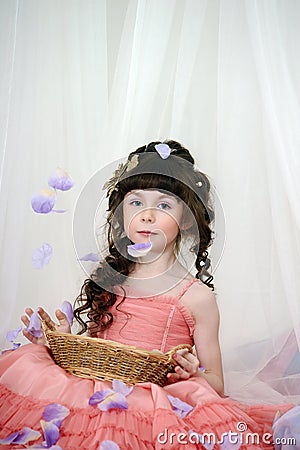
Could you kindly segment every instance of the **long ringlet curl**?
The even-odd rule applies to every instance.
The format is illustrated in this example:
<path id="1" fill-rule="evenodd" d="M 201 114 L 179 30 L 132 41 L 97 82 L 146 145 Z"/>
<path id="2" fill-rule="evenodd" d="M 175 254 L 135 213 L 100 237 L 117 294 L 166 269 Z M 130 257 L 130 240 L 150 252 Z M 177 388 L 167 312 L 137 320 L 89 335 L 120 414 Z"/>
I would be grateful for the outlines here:
<path id="1" fill-rule="evenodd" d="M 193 239 L 193 244 L 189 250 L 196 255 L 195 266 L 197 270 L 196 277 L 214 291 L 213 278 L 209 271 L 210 267 L 210 260 L 208 256 L 208 249 L 212 243 L 213 233 L 211 226 L 214 219 L 214 213 L 212 205 L 211 184 L 206 174 L 195 168 L 194 160 L 189 151 L 176 141 L 168 140 L 164 142 L 171 148 L 171 156 L 162 161 L 154 146 L 162 142 L 152 142 L 146 146 L 141 147 L 129 154 L 128 163 L 138 154 L 138 164 L 130 170 L 126 171 L 117 179 L 108 199 L 108 212 L 106 225 L 107 243 L 107 255 L 97 268 L 84 283 L 80 293 L 75 302 L 79 305 L 74 311 L 74 315 L 82 328 L 79 333 L 80 335 L 88 329 L 91 336 L 96 336 L 98 331 L 103 331 L 113 323 L 113 316 L 109 309 L 116 303 L 117 298 L 113 291 L 113 286 L 120 285 L 125 276 L 129 276 L 135 266 L 135 261 L 125 258 L 127 246 L 132 243 L 125 234 L 123 226 L 123 212 L 120 206 L 126 194 L 135 189 L 155 189 L 170 192 L 180 198 L 189 209 L 195 219 L 193 225 L 183 233 Z M 127 294 L 123 288 L 123 297 L 117 306 L 117 310 L 125 298 Z M 175 250 L 179 249 L 180 235 L 175 245 Z M 87 315 L 88 320 L 83 320 L 82 315 Z M 179 173 L 181 174 L 180 179 L 174 177 Z M 159 168 L 163 167 L 163 174 Z"/>

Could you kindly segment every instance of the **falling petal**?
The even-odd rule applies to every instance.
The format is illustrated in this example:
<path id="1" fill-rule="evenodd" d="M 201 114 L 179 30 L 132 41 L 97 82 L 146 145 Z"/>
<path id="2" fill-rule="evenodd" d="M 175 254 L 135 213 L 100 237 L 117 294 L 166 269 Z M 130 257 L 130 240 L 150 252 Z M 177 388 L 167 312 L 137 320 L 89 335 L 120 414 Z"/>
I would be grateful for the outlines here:
<path id="1" fill-rule="evenodd" d="M 158 153 L 162 159 L 166 159 L 170 156 L 171 150 L 171 148 L 166 144 L 160 143 L 162 144 L 159 144 L 155 145 L 155 148 Z"/>
<path id="2" fill-rule="evenodd" d="M 89 402 L 90 405 L 94 405 L 99 403 L 105 399 L 105 397 L 106 397 L 112 393 L 114 392 L 110 389 L 107 389 L 103 391 L 98 391 L 96 392 L 90 397 Z"/>
<path id="3" fill-rule="evenodd" d="M 213 437 L 213 435 L 205 436 L 202 435 L 195 432 L 191 430 L 189 430 L 190 437 L 190 441 L 191 443 L 200 444 L 207 450 L 211 450 L 214 448 L 215 444 Z"/>
<path id="4" fill-rule="evenodd" d="M 109 440 L 105 440 L 100 443 L 100 447 L 99 450 L 120 450 L 120 447 L 113 441 Z"/>
<path id="5" fill-rule="evenodd" d="M 12 330 L 7 332 L 6 337 L 6 338 L 9 342 L 13 342 L 16 338 L 22 329 L 22 325 L 17 328 L 18 329 Z"/>
<path id="6" fill-rule="evenodd" d="M 44 445 L 34 445 L 26 448 L 32 449 L 33 448 L 43 450 L 47 449 L 50 450 L 62 450 L 62 448 L 60 446 L 56 445 L 54 445 L 50 447 L 45 446 L 46 444 Z"/>
<path id="7" fill-rule="evenodd" d="M 112 392 L 113 393 L 107 396 L 102 402 L 98 403 L 97 407 L 102 411 L 107 411 L 111 409 L 117 408 L 122 409 L 128 409 L 128 403 L 125 396 L 121 394 Z"/>
<path id="8" fill-rule="evenodd" d="M 62 405 L 54 403 L 51 403 L 45 407 L 43 414 L 43 419 L 47 422 L 52 422 L 58 427 L 60 427 L 63 420 L 68 416 L 70 412 L 68 408 Z"/>
<path id="9" fill-rule="evenodd" d="M 13 346 L 11 348 L 3 350 L 0 349 L 0 355 L 1 355 L 6 352 L 8 351 L 12 351 L 15 350 L 21 346 L 21 343 L 13 343 Z"/>
<path id="10" fill-rule="evenodd" d="M 50 262 L 50 260 L 52 256 L 53 250 L 50 244 L 46 243 L 44 243 L 41 247 L 35 250 L 32 254 L 32 266 L 36 269 L 41 269 Z"/>
<path id="11" fill-rule="evenodd" d="M 178 398 L 168 395 L 168 398 L 174 409 L 175 413 L 179 415 L 181 418 L 185 418 L 189 412 L 193 410 L 193 407 L 187 403 L 185 402 L 184 402 Z"/>
<path id="12" fill-rule="evenodd" d="M 70 302 L 66 301 L 62 302 L 61 311 L 65 314 L 70 325 L 71 326 L 72 326 L 74 318 L 73 308 Z"/>
<path id="13" fill-rule="evenodd" d="M 37 431 L 31 429 L 27 427 L 24 428 L 18 432 L 13 433 L 4 439 L 0 439 L 0 444 L 7 445 L 11 444 L 15 444 L 24 445 L 31 441 L 38 439 L 41 435 L 41 433 Z"/>
<path id="14" fill-rule="evenodd" d="M 85 255 L 78 259 L 81 261 L 86 261 L 99 262 L 99 256 L 95 253 L 89 253 Z"/>
<path id="15" fill-rule="evenodd" d="M 12 346 L 11 350 L 15 350 L 21 346 L 21 343 L 13 343 L 13 348 Z"/>
<path id="16" fill-rule="evenodd" d="M 68 210 L 63 210 L 53 209 L 52 212 L 59 213 L 64 213 Z"/>
<path id="17" fill-rule="evenodd" d="M 48 180 L 48 184 L 49 186 L 59 190 L 65 191 L 69 190 L 74 186 L 74 182 L 69 175 L 69 174 L 62 169 L 58 167 L 56 170 L 55 174 L 51 175 Z"/>
<path id="18" fill-rule="evenodd" d="M 34 194 L 32 197 L 31 202 L 32 208 L 35 212 L 43 214 L 46 214 L 52 211 L 53 208 L 56 201 L 56 197 L 55 193 L 56 192 L 49 189 L 44 189 L 46 190 L 42 190 L 40 194 Z"/>
<path id="19" fill-rule="evenodd" d="M 117 380 L 115 378 L 112 382 L 112 386 L 114 391 L 117 393 L 121 394 L 126 397 L 128 395 L 132 392 L 133 388 L 133 386 L 128 386 L 123 382 L 121 380 Z"/>
<path id="20" fill-rule="evenodd" d="M 15 432 L 11 434 L 5 438 L 0 440 L 0 444 L 5 445 L 13 443 L 15 438 L 17 438 L 19 436 L 20 432 Z"/>
<path id="21" fill-rule="evenodd" d="M 222 450 L 237 450 L 241 447 L 241 443 L 238 437 L 235 432 L 233 435 L 229 432 L 230 433 L 224 433 L 222 436 L 220 448 Z M 237 441 L 238 439 L 238 443 Z"/>
<path id="22" fill-rule="evenodd" d="M 38 338 L 42 337 L 43 333 L 42 331 L 40 319 L 38 315 L 38 310 L 35 310 L 30 319 L 30 321 L 29 325 L 26 329 L 31 335 Z"/>
<path id="23" fill-rule="evenodd" d="M 152 243 L 150 242 L 146 242 L 148 243 L 139 243 L 127 246 L 127 250 L 128 254 L 134 257 L 144 256 L 145 255 L 150 251 L 152 247 Z"/>
<path id="24" fill-rule="evenodd" d="M 49 448 L 54 445 L 55 445 L 59 438 L 59 429 L 57 425 L 55 423 L 51 422 L 47 422 L 41 419 L 40 423 L 44 434 L 45 441 L 47 446 L 47 448 Z"/>

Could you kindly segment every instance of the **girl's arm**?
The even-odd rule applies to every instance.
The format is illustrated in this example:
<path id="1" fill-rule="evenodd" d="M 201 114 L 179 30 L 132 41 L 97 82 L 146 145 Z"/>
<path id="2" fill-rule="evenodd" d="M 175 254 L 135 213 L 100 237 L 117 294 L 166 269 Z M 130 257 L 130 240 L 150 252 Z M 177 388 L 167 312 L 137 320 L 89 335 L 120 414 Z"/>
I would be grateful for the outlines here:
<path id="1" fill-rule="evenodd" d="M 219 313 L 216 301 L 215 296 L 207 286 L 199 284 L 192 287 L 182 299 L 182 303 L 187 307 L 195 321 L 194 340 L 196 352 L 192 354 L 185 350 L 181 350 L 176 353 L 176 359 L 180 365 L 175 370 L 175 374 L 169 374 L 169 382 L 173 382 L 179 379 L 186 379 L 192 376 L 200 376 L 206 379 L 207 381 L 219 395 L 224 396 L 224 384 L 221 355 L 218 336 L 219 330 Z M 202 371 L 198 366 L 206 368 L 206 372 Z"/>

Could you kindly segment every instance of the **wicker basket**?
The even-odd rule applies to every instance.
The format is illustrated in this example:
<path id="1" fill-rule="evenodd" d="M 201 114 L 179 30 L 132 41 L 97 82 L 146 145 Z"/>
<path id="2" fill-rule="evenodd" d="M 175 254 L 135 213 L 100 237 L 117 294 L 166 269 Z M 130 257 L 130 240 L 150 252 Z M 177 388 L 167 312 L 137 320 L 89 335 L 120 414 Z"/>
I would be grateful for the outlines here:
<path id="1" fill-rule="evenodd" d="M 55 362 L 69 373 L 84 378 L 90 379 L 111 381 L 115 379 L 121 380 L 127 384 L 135 384 L 139 382 L 150 382 L 158 384 L 160 386 L 164 386 L 167 380 L 167 374 L 174 371 L 174 368 L 177 364 L 173 356 L 178 349 L 187 348 L 192 352 L 192 347 L 187 344 L 182 344 L 174 348 L 165 354 L 153 351 L 149 351 L 133 346 L 129 346 L 108 340 L 64 333 L 59 332 L 54 329 L 49 329 L 48 324 L 42 320 L 42 326 L 45 337 L 48 342 Z"/>

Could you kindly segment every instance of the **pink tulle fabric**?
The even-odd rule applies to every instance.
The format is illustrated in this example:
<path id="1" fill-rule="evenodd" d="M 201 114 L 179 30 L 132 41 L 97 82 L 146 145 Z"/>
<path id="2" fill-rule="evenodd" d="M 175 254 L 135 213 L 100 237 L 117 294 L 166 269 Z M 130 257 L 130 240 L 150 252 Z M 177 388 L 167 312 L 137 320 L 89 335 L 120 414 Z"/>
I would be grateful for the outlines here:
<path id="1" fill-rule="evenodd" d="M 58 403 L 70 408 L 70 415 L 64 420 L 60 430 L 60 437 L 57 443 L 63 450 L 99 450 L 101 441 L 111 440 L 118 444 L 120 449 L 141 450 L 163 450 L 204 449 L 202 445 L 189 440 L 189 432 L 206 433 L 214 433 L 216 442 L 215 449 L 221 448 L 218 442 L 224 433 L 237 432 L 238 423 L 245 423 L 248 429 L 238 434 L 254 433 L 259 436 L 254 444 L 244 441 L 240 449 L 268 449 L 273 448 L 272 444 L 263 442 L 263 434 L 272 433 L 272 423 L 277 410 L 284 412 L 290 409 L 293 405 L 245 405 L 227 397 L 221 398 L 202 377 L 197 377 L 175 383 L 162 388 L 152 383 L 138 383 L 127 397 L 128 410 L 114 409 L 104 412 L 87 403 L 94 392 L 111 388 L 111 383 L 83 379 L 67 373 L 53 362 L 49 349 L 42 345 L 27 344 L 14 351 L 5 352 L 0 361 L 0 439 L 26 426 L 41 431 L 40 421 L 45 406 L 50 403 Z M 117 318 L 105 334 L 105 338 L 149 349 L 157 349 L 165 352 L 174 346 L 183 343 L 193 344 L 193 320 L 186 308 L 179 302 L 182 296 L 192 283 L 200 281 L 192 280 L 174 297 L 162 295 L 147 299 L 127 297 L 119 308 L 124 312 L 118 312 Z M 193 406 L 193 410 L 184 418 L 177 415 L 167 396 L 176 397 Z M 8 447 L 0 445 L 0 449 Z"/>

